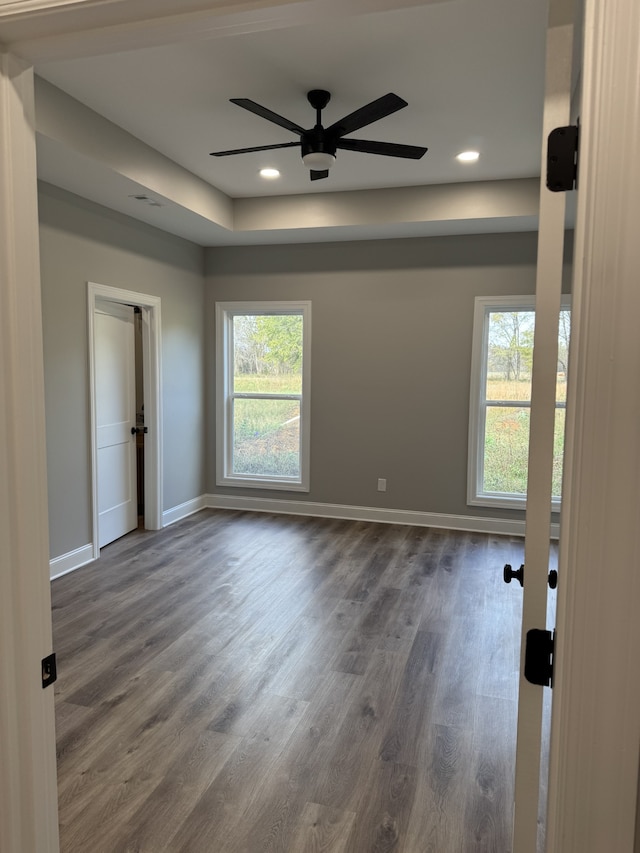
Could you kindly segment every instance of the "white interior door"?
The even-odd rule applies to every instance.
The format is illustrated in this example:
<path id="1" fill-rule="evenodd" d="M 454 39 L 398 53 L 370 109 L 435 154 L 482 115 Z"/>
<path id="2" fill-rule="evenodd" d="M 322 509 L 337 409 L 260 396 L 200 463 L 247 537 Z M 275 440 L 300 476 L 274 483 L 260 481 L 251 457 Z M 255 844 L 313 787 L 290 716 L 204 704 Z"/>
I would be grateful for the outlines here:
<path id="1" fill-rule="evenodd" d="M 99 548 L 137 528 L 136 446 L 134 429 L 136 424 L 135 385 L 135 356 L 134 311 L 131 307 L 101 300 L 96 305 L 94 323 L 97 462 Z"/>
<path id="2" fill-rule="evenodd" d="M 569 125 L 571 116 L 572 66 L 575 6 L 573 0 L 550 0 L 547 47 L 536 289 L 536 320 L 532 377 L 530 436 L 525 541 L 525 556 L 515 791 L 513 853 L 535 853 L 539 850 L 538 827 L 543 709 L 543 691 L 547 688 L 529 683 L 524 676 L 524 661 L 527 633 L 532 629 L 554 629 L 547 625 L 547 598 L 550 551 L 550 524 L 559 320 L 561 301 L 565 229 L 566 194 L 549 191 L 546 186 L 547 156 L 547 139 L 553 129 Z"/>

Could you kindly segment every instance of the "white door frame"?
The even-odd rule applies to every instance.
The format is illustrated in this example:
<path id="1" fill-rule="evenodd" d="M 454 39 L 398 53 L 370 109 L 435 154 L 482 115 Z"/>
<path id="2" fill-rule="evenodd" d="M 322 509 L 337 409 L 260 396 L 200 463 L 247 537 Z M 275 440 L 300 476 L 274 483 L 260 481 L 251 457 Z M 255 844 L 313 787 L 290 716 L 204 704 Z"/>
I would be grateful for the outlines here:
<path id="1" fill-rule="evenodd" d="M 32 69 L 16 57 L 0 50 L 0 499 L 0 850 L 24 853 L 57 853 L 58 827 L 54 705 L 54 687 L 42 689 L 41 660 L 52 652 L 46 450 L 40 271 Z"/>
<path id="2" fill-rule="evenodd" d="M 145 528 L 155 530 L 162 528 L 162 494 L 163 472 L 162 437 L 161 365 L 161 299 L 157 297 L 92 282 L 88 282 L 88 328 L 91 442 L 91 474 L 93 559 L 99 558 L 98 513 L 96 393 L 95 362 L 95 319 L 97 299 L 140 307 L 142 314 L 142 347 L 145 425 L 148 429 L 144 442 Z"/>
<path id="3" fill-rule="evenodd" d="M 578 202 L 575 234 L 572 336 L 569 371 L 562 530 L 558 572 L 557 626 L 547 829 L 547 853 L 638 853 L 640 846 L 638 779 L 640 748 L 640 446 L 640 240 L 640 161 L 637 156 L 640 136 L 640 5 L 637 0 L 585 0 L 584 38 Z"/>

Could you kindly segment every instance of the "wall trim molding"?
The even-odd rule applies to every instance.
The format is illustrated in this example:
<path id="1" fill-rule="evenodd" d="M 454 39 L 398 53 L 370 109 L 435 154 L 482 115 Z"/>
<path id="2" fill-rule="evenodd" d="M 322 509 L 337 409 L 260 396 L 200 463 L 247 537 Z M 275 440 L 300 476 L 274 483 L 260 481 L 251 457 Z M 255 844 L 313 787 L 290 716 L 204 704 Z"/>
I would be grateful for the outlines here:
<path id="1" fill-rule="evenodd" d="M 29 15 L 46 13 L 53 11 L 70 7 L 104 5 L 109 4 L 114 2 L 114 0 L 3 0 L 0 3 L 0 17 L 8 17 L 13 20 Z"/>
<path id="2" fill-rule="evenodd" d="M 85 545 L 50 560 L 50 579 L 54 580 L 85 565 L 94 560 L 94 552 L 93 543 L 89 543 Z"/>
<path id="3" fill-rule="evenodd" d="M 461 531 L 490 533 L 502 535 L 524 536 L 525 521 L 490 517 L 481 517 L 370 507 L 344 505 L 315 502 L 214 494 L 206 494 L 204 498 L 204 507 L 215 509 L 229 509 L 334 518 L 441 528 Z M 559 538 L 559 524 L 551 524 L 551 539 Z"/>
<path id="4" fill-rule="evenodd" d="M 189 500 L 163 512 L 162 517 L 162 526 L 167 527 L 207 507 L 206 496 L 199 496 L 199 497 Z"/>
<path id="5" fill-rule="evenodd" d="M 477 517 L 371 507 L 365 507 L 305 501 L 257 498 L 244 496 L 205 494 L 177 505 L 162 513 L 162 527 L 167 527 L 203 509 L 223 509 L 343 519 L 438 528 L 454 530 L 516 536 L 524 536 L 525 521 L 488 517 Z M 95 560 L 93 543 L 89 543 L 50 560 L 50 579 L 54 580 Z M 559 534 L 559 524 L 551 524 L 551 539 L 557 539 Z"/>

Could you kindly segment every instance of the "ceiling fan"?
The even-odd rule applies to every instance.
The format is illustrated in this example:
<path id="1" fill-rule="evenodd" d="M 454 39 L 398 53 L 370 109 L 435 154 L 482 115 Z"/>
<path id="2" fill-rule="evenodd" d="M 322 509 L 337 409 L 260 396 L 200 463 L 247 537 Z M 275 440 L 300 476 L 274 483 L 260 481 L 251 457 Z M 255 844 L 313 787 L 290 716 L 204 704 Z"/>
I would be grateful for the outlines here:
<path id="1" fill-rule="evenodd" d="M 307 92 L 307 99 L 316 112 L 316 124 L 312 129 L 306 129 L 247 98 L 229 99 L 235 104 L 298 135 L 299 141 L 282 143 L 215 152 L 210 153 L 218 157 L 245 153 L 300 146 L 303 161 L 310 169 L 311 181 L 328 177 L 329 170 L 335 161 L 337 149 L 419 160 L 426 152 L 427 148 L 402 144 L 343 138 L 348 134 L 385 117 L 409 105 L 403 99 L 391 92 L 349 114 L 325 129 L 321 123 L 321 114 L 331 98 L 329 91 L 315 89 Z"/>

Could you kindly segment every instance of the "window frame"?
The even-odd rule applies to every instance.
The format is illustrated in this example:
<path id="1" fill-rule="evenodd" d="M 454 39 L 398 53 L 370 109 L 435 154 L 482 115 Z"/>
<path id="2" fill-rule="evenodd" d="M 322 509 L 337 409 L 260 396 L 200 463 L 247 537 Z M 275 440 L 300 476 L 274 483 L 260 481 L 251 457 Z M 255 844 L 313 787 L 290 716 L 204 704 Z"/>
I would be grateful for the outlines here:
<path id="1" fill-rule="evenodd" d="M 216 302 L 216 485 L 307 492 L 310 488 L 310 394 L 311 372 L 311 301 L 247 301 L 243 302 Z M 234 362 L 233 317 L 245 315 L 258 316 L 280 315 L 284 316 L 297 315 L 302 317 L 303 335 L 302 385 L 300 394 L 264 394 L 233 391 L 233 366 Z M 284 476 L 245 474 L 232 473 L 233 445 L 233 399 L 299 399 L 300 406 L 300 476 L 296 478 Z"/>
<path id="2" fill-rule="evenodd" d="M 535 312 L 535 295 L 530 295 L 516 296 L 502 296 L 476 297 L 474 309 L 470 389 L 467 488 L 467 505 L 514 509 L 526 509 L 527 494 L 492 492 L 483 490 L 484 468 L 484 451 L 486 427 L 486 411 L 489 406 L 498 404 L 503 408 L 506 401 L 486 401 L 486 390 L 488 359 L 489 316 L 492 312 Z M 571 297 L 563 294 L 561 301 L 561 311 L 571 309 Z M 553 496 L 551 510 L 558 513 L 561 508 L 561 497 Z M 530 401 L 513 401 L 513 408 L 531 408 Z M 566 402 L 556 402 L 556 409 L 566 409 Z"/>

